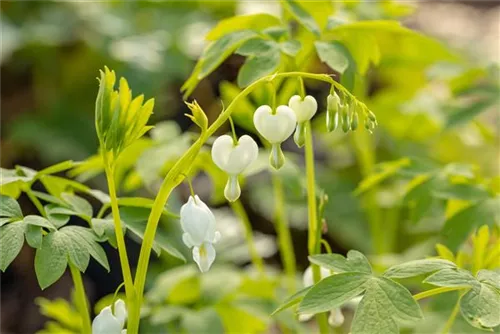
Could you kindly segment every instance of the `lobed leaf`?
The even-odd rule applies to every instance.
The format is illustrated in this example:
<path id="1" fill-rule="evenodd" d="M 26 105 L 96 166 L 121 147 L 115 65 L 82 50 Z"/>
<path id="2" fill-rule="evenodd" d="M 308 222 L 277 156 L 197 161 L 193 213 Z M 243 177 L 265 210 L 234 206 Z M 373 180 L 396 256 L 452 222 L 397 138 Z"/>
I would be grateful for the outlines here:
<path id="1" fill-rule="evenodd" d="M 477 281 L 472 275 L 469 271 L 458 268 L 445 268 L 435 273 L 424 280 L 424 283 L 432 284 L 437 286 L 446 287 L 473 287 L 478 285 Z"/>

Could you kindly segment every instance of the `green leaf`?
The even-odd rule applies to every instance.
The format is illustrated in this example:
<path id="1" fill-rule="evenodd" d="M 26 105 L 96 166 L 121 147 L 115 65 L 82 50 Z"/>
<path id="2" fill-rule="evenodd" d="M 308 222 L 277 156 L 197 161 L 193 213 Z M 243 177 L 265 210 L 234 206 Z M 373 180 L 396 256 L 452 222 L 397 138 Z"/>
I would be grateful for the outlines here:
<path id="1" fill-rule="evenodd" d="M 481 225 L 495 226 L 500 218 L 500 197 L 494 197 L 472 205 L 461 210 L 456 213 L 447 220 L 442 230 L 443 242 L 447 247 L 453 251 L 456 251 L 461 244 L 465 241 L 475 228 Z"/>
<path id="2" fill-rule="evenodd" d="M 417 276 L 434 272 L 444 269 L 451 268 L 456 268 L 456 265 L 454 263 L 447 260 L 439 259 L 424 259 L 422 260 L 417 260 L 411 261 L 397 265 L 393 266 L 387 270 L 384 274 L 385 277 L 396 278 L 405 278 Z"/>
<path id="3" fill-rule="evenodd" d="M 460 309 L 463 316 L 472 326 L 483 329 L 491 329 L 496 326 L 500 325 L 500 292 L 488 284 L 481 284 L 468 291 L 460 300 Z"/>
<path id="4" fill-rule="evenodd" d="M 426 283 L 442 287 L 473 287 L 478 285 L 477 281 L 470 272 L 459 268 L 445 268 L 435 273 L 424 280 L 424 283 Z"/>
<path id="5" fill-rule="evenodd" d="M 82 215 L 87 217 L 91 217 L 93 216 L 93 212 L 91 204 L 86 200 L 76 195 L 69 193 L 61 193 L 62 198 L 77 214 Z"/>
<path id="6" fill-rule="evenodd" d="M 117 248 L 117 244 L 115 231 L 114 222 L 112 218 L 106 219 L 92 219 L 92 227 L 97 236 L 102 237 L 104 236 L 106 238 L 103 240 L 108 240 L 111 245 L 115 248 Z M 122 223 L 122 229 L 125 234 L 126 226 Z"/>
<path id="7" fill-rule="evenodd" d="M 400 170 L 405 167 L 409 166 L 411 162 L 409 158 L 403 158 L 398 160 L 387 162 L 381 163 L 376 166 L 374 172 L 373 172 L 362 180 L 354 192 L 354 195 L 358 195 L 370 189 L 379 184 L 383 181 L 396 174 Z"/>
<path id="8" fill-rule="evenodd" d="M 303 313 L 316 313 L 328 311 L 334 308 L 338 307 L 360 294 L 365 290 L 365 283 L 370 280 L 371 276 L 364 273 L 346 272 L 327 277 L 319 282 L 310 289 L 299 304 L 298 312 Z"/>
<path id="9" fill-rule="evenodd" d="M 297 304 L 300 303 L 306 294 L 312 287 L 313 286 L 309 286 L 299 291 L 286 299 L 282 303 L 271 315 L 274 315 Z"/>
<path id="10" fill-rule="evenodd" d="M 255 32 L 244 30 L 225 35 L 208 46 L 200 60 L 201 67 L 196 79 L 201 80 L 214 70 L 232 53 L 239 47 L 248 40 L 256 36 Z"/>
<path id="11" fill-rule="evenodd" d="M 279 43 L 282 52 L 287 55 L 294 57 L 297 55 L 300 50 L 302 46 L 299 40 L 288 40 L 283 42 Z"/>
<path id="12" fill-rule="evenodd" d="M 465 106 L 460 106 L 449 115 L 446 122 L 445 129 L 449 129 L 453 127 L 461 125 L 471 121 L 478 115 L 483 112 L 489 110 L 490 107 L 498 105 L 498 95 L 489 97 L 483 99 L 479 101 L 475 101 Z"/>
<path id="13" fill-rule="evenodd" d="M 67 266 L 67 259 L 66 240 L 63 235 L 61 238 L 61 233 L 56 231 L 48 234 L 43 239 L 41 248 L 37 249 L 35 257 L 35 270 L 38 281 L 41 288 L 44 289 L 56 282 L 63 274 Z"/>
<path id="14" fill-rule="evenodd" d="M 34 215 L 27 215 L 23 220 L 25 224 L 41 227 L 44 227 L 50 230 L 55 230 L 56 228 L 52 223 L 43 217 Z"/>
<path id="15" fill-rule="evenodd" d="M 289 11 L 296 20 L 300 23 L 308 30 L 314 34 L 319 38 L 321 31 L 317 23 L 314 19 L 311 14 L 306 11 L 297 1 L 293 0 L 285 0 L 284 4 Z"/>
<path id="16" fill-rule="evenodd" d="M 6 269 L 19 253 L 23 245 L 24 241 L 24 232 L 25 230 L 24 225 L 21 221 L 17 222 L 11 223 L 0 228 L 0 270 L 5 271 Z"/>
<path id="17" fill-rule="evenodd" d="M 347 56 L 348 52 L 344 46 L 338 42 L 335 41 L 329 42 L 316 41 L 315 43 L 316 50 L 321 61 L 326 63 L 329 67 L 341 74 L 349 67 L 349 60 Z"/>
<path id="18" fill-rule="evenodd" d="M 23 216 L 21 209 L 19 205 L 15 199 L 11 197 L 3 195 L 0 195 L 0 217 L 19 218 L 21 219 Z"/>
<path id="19" fill-rule="evenodd" d="M 339 254 L 321 254 L 309 256 L 310 263 L 316 264 L 322 267 L 332 270 L 337 273 L 342 272 L 357 272 L 371 274 L 372 272 L 371 266 L 366 258 L 363 254 L 359 252 L 354 250 L 350 250 L 347 254 L 347 258 Z"/>
<path id="20" fill-rule="evenodd" d="M 482 269 L 484 270 L 480 270 L 477 274 L 477 280 L 482 283 L 491 285 L 495 288 L 500 291 L 500 273 L 496 271 Z"/>
<path id="21" fill-rule="evenodd" d="M 34 225 L 25 225 L 25 234 L 26 240 L 29 246 L 37 249 L 41 247 L 42 245 L 42 235 L 43 237 L 42 229 L 41 227 Z"/>
<path id="22" fill-rule="evenodd" d="M 351 330 L 352 334 L 395 334 L 399 333 L 397 322 L 414 322 L 422 319 L 423 315 L 418 304 L 413 298 L 410 292 L 403 286 L 385 277 L 375 278 L 375 277 L 366 282 L 366 292 L 355 313 Z"/>
<path id="23" fill-rule="evenodd" d="M 432 190 L 432 195 L 437 198 L 449 200 L 450 199 L 457 199 L 469 201 L 478 201 L 486 199 L 490 196 L 488 191 L 479 185 L 471 184 L 458 184 L 446 183 L 440 187 Z"/>
<path id="24" fill-rule="evenodd" d="M 267 53 L 271 51 L 277 51 L 279 48 L 279 44 L 274 41 L 270 40 L 266 40 L 259 37 L 253 38 L 247 41 L 237 49 L 235 53 L 244 56 L 248 56 L 261 55 Z"/>
<path id="25" fill-rule="evenodd" d="M 155 243 L 153 249 L 159 254 L 161 248 L 171 255 L 185 262 L 186 259 L 180 249 L 184 247 L 182 243 L 182 232 L 180 228 L 180 224 L 170 221 L 166 226 L 159 224 L 155 237 Z M 121 219 L 125 224 L 128 230 L 141 239 L 143 238 L 146 225 L 150 210 L 141 208 L 123 207 L 120 210 Z"/>
<path id="26" fill-rule="evenodd" d="M 244 15 L 231 17 L 220 21 L 205 37 L 209 41 L 217 40 L 224 36 L 235 32 L 241 30 L 251 30 L 258 31 L 263 30 L 270 27 L 282 25 L 280 19 L 274 16 L 269 14 L 260 13 L 258 14 Z"/>
<path id="27" fill-rule="evenodd" d="M 249 57 L 241 68 L 238 74 L 237 81 L 239 87 L 245 87 L 257 80 L 276 71 L 280 63 L 280 53 L 275 51 L 270 51 L 270 52 L 263 54 L 251 57 Z"/>
<path id="28" fill-rule="evenodd" d="M 71 160 L 67 160 L 48 167 L 39 171 L 37 174 L 37 178 L 38 177 L 42 175 L 53 174 L 57 173 L 73 168 L 76 164 L 75 162 Z"/>
<path id="29" fill-rule="evenodd" d="M 96 235 L 90 229 L 78 226 L 68 226 L 61 229 L 60 232 L 66 233 L 73 243 L 79 243 L 86 251 L 89 254 L 108 271 L 110 270 L 106 255 L 104 251 L 97 241 L 98 241 Z"/>
<path id="30" fill-rule="evenodd" d="M 44 207 L 45 209 L 46 214 L 47 218 L 50 222 L 52 224 L 57 228 L 59 228 L 65 225 L 69 220 L 69 215 L 72 215 L 77 214 L 71 210 L 55 204 L 49 204 Z"/>

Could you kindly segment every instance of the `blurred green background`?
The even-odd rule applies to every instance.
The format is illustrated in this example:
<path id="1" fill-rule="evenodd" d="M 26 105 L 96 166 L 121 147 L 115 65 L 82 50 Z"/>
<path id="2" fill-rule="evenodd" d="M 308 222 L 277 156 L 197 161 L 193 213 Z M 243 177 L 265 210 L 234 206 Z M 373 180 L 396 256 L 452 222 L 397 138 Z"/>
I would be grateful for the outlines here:
<path id="1" fill-rule="evenodd" d="M 429 193 L 424 201 L 417 202 L 422 214 L 416 218 L 401 195 L 404 181 L 430 170 L 420 167 L 431 165 L 437 169 L 452 163 L 450 175 L 464 177 L 474 184 L 484 184 L 499 192 L 499 81 L 497 64 L 500 59 L 499 6 L 496 2 L 403 3 L 347 1 L 336 14 L 339 19 L 401 19 L 405 25 L 436 37 L 451 54 L 459 55 L 460 61 L 440 62 L 429 49 L 421 48 L 400 57 L 397 47 L 391 57 L 367 73 L 365 83 L 367 104 L 377 115 L 380 126 L 373 137 L 358 133 L 350 135 L 324 133 L 323 114 L 316 117 L 317 140 L 318 182 L 330 198 L 325 215 L 329 227 L 328 238 L 335 251 L 342 253 L 352 248 L 364 251 L 382 264 L 395 262 L 397 257 L 409 259 L 429 254 L 443 224 L 460 205 L 449 200 L 464 200 L 446 195 L 430 195 L 434 188 L 420 190 Z M 83 160 L 96 153 L 97 143 L 94 126 L 94 109 L 98 70 L 106 65 L 127 79 L 134 93 L 156 100 L 152 124 L 169 120 L 176 122 L 183 132 L 192 125 L 183 114 L 188 111 L 179 92 L 205 45 L 204 36 L 220 19 L 237 14 L 264 12 L 280 15 L 278 2 L 239 1 L 79 2 L 1 2 L 1 167 L 12 168 L 17 164 L 39 169 L 62 160 Z M 68 297 L 71 286 L 70 278 L 41 293 L 33 273 L 33 250 L 26 248 L 2 277 L 2 332 L 30 333 L 42 327 L 43 319 L 33 301 L 36 296 Z M 213 120 L 220 111 L 220 99 L 227 101 L 229 82 L 234 82 L 244 58 L 234 55 L 198 86 L 193 95 L 208 113 L 209 120 Z M 271 188 L 265 175 L 248 182 L 243 200 L 255 229 L 265 235 L 273 236 Z M 303 270 L 307 263 L 306 207 L 300 181 L 291 174 L 287 187 L 287 204 L 299 269 Z M 119 269 L 108 275 L 96 266 L 91 266 L 86 278 L 92 301 L 112 292 L 120 280 Z M 260 247 L 267 263 L 280 266 L 273 239 L 262 237 Z M 380 232 L 386 236 L 381 247 L 372 244 L 369 220 L 378 220 Z M 358 184 L 375 170 L 384 175 L 364 184 L 370 196 L 352 196 Z M 210 178 L 196 179 L 197 191 L 206 196 L 211 192 Z M 309 91 L 319 99 L 326 99 L 329 87 L 311 86 Z M 309 70 L 320 73 L 332 72 L 315 58 Z M 90 179 L 93 188 L 105 189 L 104 178 L 99 177 Z M 284 146 L 294 157 L 302 154 L 291 142 Z M 113 268 L 117 269 L 117 255 L 111 251 L 108 255 Z M 28 200 L 21 198 L 24 211 L 34 211 Z M 180 137 L 176 130 L 165 128 L 167 137 Z M 406 156 L 412 161 L 411 168 L 403 169 Z M 236 124 L 238 133 L 244 133 L 244 124 Z M 133 252 L 137 257 L 138 245 L 130 243 Z M 383 161 L 393 161 L 390 165 L 374 166 Z M 139 191 L 153 197 L 151 189 Z M 181 189 L 179 198 L 188 194 Z"/>

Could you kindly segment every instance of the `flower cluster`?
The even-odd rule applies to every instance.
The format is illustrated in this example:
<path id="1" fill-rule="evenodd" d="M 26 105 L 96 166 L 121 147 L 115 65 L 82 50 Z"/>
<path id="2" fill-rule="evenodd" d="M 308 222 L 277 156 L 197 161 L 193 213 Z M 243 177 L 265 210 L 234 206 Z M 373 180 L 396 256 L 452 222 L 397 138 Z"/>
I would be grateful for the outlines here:
<path id="1" fill-rule="evenodd" d="M 366 129 L 371 133 L 377 124 L 376 116 L 370 111 L 365 108 L 367 107 L 362 108 L 359 106 L 357 101 L 348 101 L 345 97 L 343 103 L 338 95 L 334 91 L 328 95 L 327 100 L 326 125 L 328 131 L 330 132 L 341 126 L 343 131 L 347 133 L 349 131 L 354 131 L 358 128 L 359 120 L 358 112 L 361 108 L 365 114 L 365 120 L 364 124 Z"/>

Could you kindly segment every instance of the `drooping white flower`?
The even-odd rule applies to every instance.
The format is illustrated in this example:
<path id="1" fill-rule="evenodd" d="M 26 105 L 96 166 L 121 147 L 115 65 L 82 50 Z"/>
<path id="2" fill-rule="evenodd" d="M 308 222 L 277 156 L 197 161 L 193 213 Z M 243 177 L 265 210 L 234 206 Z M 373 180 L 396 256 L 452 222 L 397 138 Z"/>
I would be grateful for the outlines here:
<path id="1" fill-rule="evenodd" d="M 258 156 L 258 147 L 255 141 L 248 135 L 242 135 L 236 144 L 230 135 L 223 135 L 216 139 L 212 147 L 212 159 L 217 166 L 230 175 L 224 191 L 224 194 L 227 199 L 232 202 L 238 199 L 241 193 L 241 190 L 238 181 L 238 175 L 242 173 Z"/>
<path id="2" fill-rule="evenodd" d="M 313 96 L 309 95 L 305 96 L 303 100 L 299 95 L 295 95 L 290 98 L 288 106 L 295 112 L 298 124 L 305 122 L 309 120 L 314 116 L 317 111 L 318 106 L 316 100 Z"/>
<path id="3" fill-rule="evenodd" d="M 335 130 L 338 126 L 339 122 L 339 111 L 341 107 L 341 102 L 339 97 L 334 91 L 333 94 L 329 94 L 327 98 L 327 102 L 326 123 L 327 131 L 331 132 Z"/>
<path id="4" fill-rule="evenodd" d="M 305 122 L 310 120 L 313 117 L 317 110 L 317 103 L 314 97 L 307 95 L 303 100 L 299 95 L 295 95 L 290 98 L 289 103 L 289 107 L 295 112 L 297 120 L 297 125 L 296 130 L 294 136 L 294 140 L 298 147 L 302 147 L 305 142 L 305 137 L 306 129 Z"/>
<path id="5" fill-rule="evenodd" d="M 272 150 L 270 158 L 270 162 L 273 167 L 277 169 L 281 168 L 284 163 L 284 156 L 281 150 L 280 144 L 288 138 L 293 133 L 297 120 L 295 113 L 290 107 L 283 105 L 277 107 L 274 113 L 271 107 L 267 105 L 263 105 L 256 109 L 253 119 L 254 124 L 258 132 L 268 141 L 272 144 Z"/>
<path id="6" fill-rule="evenodd" d="M 114 313 L 111 306 L 104 307 L 101 311 L 94 319 L 92 323 L 92 334 L 126 334 L 126 329 L 123 329 L 127 317 L 127 313 L 126 306 L 124 300 L 118 299 L 114 305 Z"/>
<path id="7" fill-rule="evenodd" d="M 331 309 L 328 321 L 331 327 L 338 327 L 342 325 L 344 321 L 344 317 L 340 308 Z M 310 266 L 304 271 L 303 278 L 303 283 L 304 287 L 312 286 L 314 283 L 313 275 L 312 266 Z M 298 318 L 301 322 L 310 320 L 314 315 L 309 313 L 301 313 Z M 331 275 L 331 273 L 327 268 L 320 267 L 320 271 L 321 279 L 323 279 Z"/>
<path id="8" fill-rule="evenodd" d="M 221 237 L 220 232 L 216 230 L 216 221 L 213 214 L 205 203 L 196 195 L 189 197 L 188 202 L 181 207 L 180 216 L 181 226 L 184 232 L 182 237 L 185 245 L 190 248 L 193 248 L 192 252 L 193 258 L 202 272 L 207 272 L 215 259 L 216 253 L 213 244 L 217 243 Z"/>

